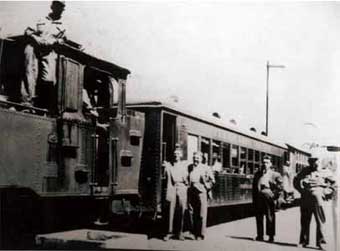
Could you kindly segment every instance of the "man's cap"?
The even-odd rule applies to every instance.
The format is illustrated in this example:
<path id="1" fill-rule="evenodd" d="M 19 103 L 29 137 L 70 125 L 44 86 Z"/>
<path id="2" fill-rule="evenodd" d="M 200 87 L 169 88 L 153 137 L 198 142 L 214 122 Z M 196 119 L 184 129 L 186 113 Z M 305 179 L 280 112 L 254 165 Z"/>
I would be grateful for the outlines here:
<path id="1" fill-rule="evenodd" d="M 264 155 L 263 160 L 264 161 L 269 160 L 267 161 L 271 161 L 271 156 L 267 155 Z"/>
<path id="2" fill-rule="evenodd" d="M 197 157 L 202 157 L 202 153 L 200 152 L 194 152 L 193 155 L 194 157 L 199 156 Z"/>
<path id="3" fill-rule="evenodd" d="M 312 156 L 308 158 L 308 161 L 311 162 L 317 161 L 319 158 L 316 156 Z"/>
<path id="4" fill-rule="evenodd" d="M 182 150 L 179 144 L 177 144 L 176 143 L 174 152 L 182 152 Z"/>
<path id="5" fill-rule="evenodd" d="M 67 5 L 66 4 L 64 0 L 53 0 L 52 3 L 52 5 L 58 4 L 63 6 Z"/>

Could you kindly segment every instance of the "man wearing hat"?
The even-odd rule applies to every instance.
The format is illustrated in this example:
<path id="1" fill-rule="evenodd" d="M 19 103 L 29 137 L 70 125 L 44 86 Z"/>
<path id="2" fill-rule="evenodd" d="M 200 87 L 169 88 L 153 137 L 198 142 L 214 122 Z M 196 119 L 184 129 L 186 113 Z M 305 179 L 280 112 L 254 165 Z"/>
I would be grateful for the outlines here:
<path id="1" fill-rule="evenodd" d="M 303 247 L 307 247 L 309 243 L 309 239 L 310 225 L 312 215 L 314 215 L 316 223 L 316 245 L 319 249 L 323 249 L 322 245 L 326 243 L 324 233 L 324 225 L 326 220 L 324 211 L 323 206 L 327 189 L 332 188 L 331 183 L 335 183 L 333 181 L 329 182 L 329 177 L 326 177 L 322 172 L 319 158 L 317 156 L 313 156 L 308 159 L 309 166 L 301 171 L 294 179 L 294 187 L 301 193 L 300 210 L 301 216 L 300 221 L 301 225 L 300 238 L 299 242 Z"/>
<path id="2" fill-rule="evenodd" d="M 202 163 L 202 152 L 195 152 L 193 155 L 193 163 L 188 166 L 189 174 L 189 179 L 190 185 L 188 191 L 189 208 L 191 215 L 191 222 L 192 232 L 197 240 L 202 240 L 205 236 L 207 220 L 208 200 L 208 195 L 215 181 L 213 174 L 208 166 Z"/>
<path id="3" fill-rule="evenodd" d="M 61 21 L 62 14 L 65 8 L 65 1 L 52 1 L 51 7 L 51 11 L 48 15 L 37 22 L 35 29 L 29 27 L 24 31 L 28 39 L 28 43 L 24 49 L 25 64 L 24 85 L 22 89 L 22 98 L 24 103 L 30 106 L 35 105 L 35 98 L 38 98 L 37 105 L 42 108 L 51 108 L 47 104 L 52 100 L 56 99 L 55 87 L 56 81 L 56 64 L 57 56 L 54 50 L 53 45 L 58 43 L 62 43 L 66 37 L 65 36 L 65 30 Z"/>
<path id="4" fill-rule="evenodd" d="M 172 164 L 167 162 L 164 163 L 165 171 L 165 175 L 167 187 L 166 194 L 166 200 L 168 204 L 168 215 L 166 215 L 168 220 L 167 229 L 167 233 L 163 240 L 168 241 L 173 234 L 177 235 L 179 240 L 184 240 L 183 233 L 183 228 L 185 211 L 187 208 L 187 197 L 188 175 L 188 171 L 186 162 L 181 161 L 182 151 L 178 145 L 174 152 L 174 160 Z M 174 222 L 178 222 L 178 231 L 174 231 Z M 178 221 L 175 217 L 176 208 L 178 208 Z"/>
<path id="5" fill-rule="evenodd" d="M 282 179 L 279 173 L 275 172 L 271 169 L 272 165 L 270 156 L 265 155 L 263 159 L 263 164 L 260 170 L 254 175 L 253 186 L 253 202 L 255 211 L 257 231 L 256 241 L 263 241 L 264 228 L 263 223 L 263 217 L 266 216 L 266 233 L 269 237 L 268 242 L 274 242 L 275 230 L 275 201 L 278 197 L 278 191 L 282 189 Z"/>

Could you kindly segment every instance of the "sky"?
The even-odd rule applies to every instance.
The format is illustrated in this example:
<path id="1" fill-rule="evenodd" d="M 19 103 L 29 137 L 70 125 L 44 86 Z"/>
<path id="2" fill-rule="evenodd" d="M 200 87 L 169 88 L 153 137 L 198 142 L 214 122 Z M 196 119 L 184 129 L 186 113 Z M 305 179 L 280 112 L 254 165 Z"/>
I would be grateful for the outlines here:
<path id="1" fill-rule="evenodd" d="M 174 95 L 178 97 L 177 105 L 195 113 L 211 116 L 211 112 L 218 112 L 228 126 L 230 119 L 235 119 L 238 127 L 245 128 L 255 127 L 258 132 L 265 131 L 266 97 L 266 63 L 285 66 L 285 68 L 269 68 L 269 136 L 294 145 L 299 148 L 306 148 L 312 142 L 322 145 L 340 145 L 340 19 L 340 2 L 273 2 L 175 1 L 146 1 L 94 2 L 66 1 L 66 8 L 63 19 L 67 29 L 67 37 L 82 44 L 87 52 L 127 68 L 131 71 L 127 89 L 128 99 L 172 100 L 168 98 Z M 2 36 L 10 34 L 21 34 L 27 26 L 34 26 L 35 21 L 49 12 L 50 2 L 0 2 L 0 24 Z"/>

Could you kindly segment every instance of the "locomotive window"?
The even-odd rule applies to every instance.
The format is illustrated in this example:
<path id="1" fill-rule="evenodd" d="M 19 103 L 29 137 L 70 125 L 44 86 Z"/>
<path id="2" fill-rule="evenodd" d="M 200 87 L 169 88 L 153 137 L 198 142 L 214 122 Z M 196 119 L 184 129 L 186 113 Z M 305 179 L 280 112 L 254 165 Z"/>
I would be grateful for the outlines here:
<path id="1" fill-rule="evenodd" d="M 252 161 L 254 158 L 254 150 L 250 149 L 248 149 L 248 160 Z"/>
<path id="2" fill-rule="evenodd" d="M 237 167 L 239 163 L 239 147 L 236 145 L 232 145 L 231 154 L 232 162 L 232 166 Z"/>
<path id="3" fill-rule="evenodd" d="M 247 149 L 243 147 L 241 147 L 240 152 L 240 158 L 242 159 L 246 159 L 246 155 Z"/>
<path id="4" fill-rule="evenodd" d="M 254 168 L 253 173 L 256 173 L 258 170 L 259 172 L 260 166 L 259 164 L 255 164 Z"/>

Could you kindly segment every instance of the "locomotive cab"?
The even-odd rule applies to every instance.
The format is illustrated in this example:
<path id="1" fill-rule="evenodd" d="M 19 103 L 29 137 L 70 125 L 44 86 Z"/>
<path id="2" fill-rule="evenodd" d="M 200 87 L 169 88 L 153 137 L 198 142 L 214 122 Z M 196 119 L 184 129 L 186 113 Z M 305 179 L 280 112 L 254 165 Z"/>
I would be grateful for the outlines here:
<path id="1" fill-rule="evenodd" d="M 27 213 L 13 213 L 10 208 L 22 208 L 23 212 L 28 199 L 36 212 L 28 215 L 36 215 L 41 219 L 23 219 L 20 225 L 32 226 L 32 220 L 41 222 L 38 232 L 49 232 L 67 228 L 67 226 L 80 227 L 89 222 L 93 222 L 104 206 L 107 211 L 107 203 L 115 198 L 138 197 L 139 172 L 144 131 L 144 117 L 142 113 L 127 111 L 125 107 L 126 81 L 129 74 L 129 70 L 86 54 L 75 43 L 58 45 L 53 48 L 57 54 L 56 75 L 57 82 L 54 87 L 54 95 L 51 110 L 40 107 L 29 107 L 22 103 L 21 94 L 24 72 L 24 49 L 27 42 L 23 35 L 0 40 L 0 196 L 1 201 L 16 201 L 16 207 L 10 207 L 5 203 L 1 204 L 0 224 L 5 219 L 10 219 L 9 214 L 18 219 Z M 3 230 L 0 237 L 0 247 L 11 247 L 1 243 L 12 235 Z M 34 196 L 20 196 L 21 191 L 30 191 Z M 15 231 L 22 227 L 12 224 Z M 27 226 L 27 232 L 35 232 Z M 20 199 L 25 197 L 25 203 Z"/>

